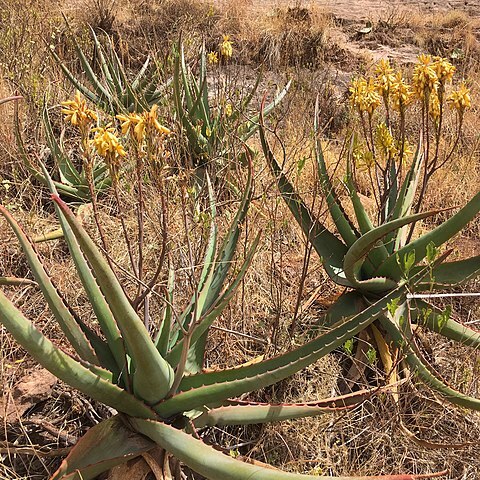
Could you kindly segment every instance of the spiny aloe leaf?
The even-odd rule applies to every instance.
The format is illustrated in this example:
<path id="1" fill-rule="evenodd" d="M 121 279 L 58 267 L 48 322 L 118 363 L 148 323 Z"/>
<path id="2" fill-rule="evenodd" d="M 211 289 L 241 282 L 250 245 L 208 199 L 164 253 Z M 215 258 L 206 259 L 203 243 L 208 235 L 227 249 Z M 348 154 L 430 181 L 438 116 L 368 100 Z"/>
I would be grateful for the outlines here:
<path id="1" fill-rule="evenodd" d="M 260 234 L 258 234 L 251 246 L 249 251 L 241 268 L 236 275 L 234 280 L 220 297 L 208 311 L 204 312 L 198 320 L 198 324 L 192 334 L 190 342 L 192 347 L 196 345 L 198 341 L 208 330 L 213 323 L 221 314 L 228 304 L 244 277 L 247 270 L 251 263 L 260 239 Z M 176 344 L 167 357 L 167 359 L 173 367 L 177 365 L 180 358 L 181 350 L 183 344 L 183 340 Z M 203 358 L 203 351 L 200 356 Z"/>
<path id="2" fill-rule="evenodd" d="M 291 79 L 285 86 L 269 104 L 263 107 L 261 114 L 258 114 L 248 120 L 241 125 L 238 130 L 240 136 L 244 142 L 250 138 L 259 128 L 259 124 L 260 116 L 266 117 L 279 105 L 285 96 L 287 94 L 292 83 Z M 239 110 L 238 115 L 241 113 L 251 100 L 247 97 L 246 101 L 242 106 L 242 110 Z M 258 85 L 256 84 L 251 93 L 252 97 Z M 259 76 L 258 83 L 260 80 Z"/>
<path id="3" fill-rule="evenodd" d="M 143 436 L 136 434 L 126 427 L 121 417 L 117 415 L 101 422 L 90 429 L 76 444 L 69 454 L 62 462 L 59 468 L 49 480 L 93 480 L 101 473 L 151 450 L 156 444 Z"/>
<path id="4" fill-rule="evenodd" d="M 440 475 L 391 475 L 364 477 L 365 476 L 347 477 L 313 476 L 283 472 L 277 469 L 263 467 L 258 465 L 242 462 L 220 452 L 187 434 L 166 424 L 151 420 L 129 419 L 129 422 L 135 430 L 145 435 L 169 452 L 194 471 L 210 480 L 309 480 L 313 478 L 321 480 L 412 480 L 423 478 L 432 478 Z"/>
<path id="5" fill-rule="evenodd" d="M 432 270 L 432 279 L 430 283 L 418 284 L 417 291 L 435 289 L 444 289 L 448 287 L 457 286 L 477 277 L 480 273 L 480 255 L 463 260 L 448 262 L 439 265 Z M 421 267 L 413 267 L 412 272 L 418 271 Z"/>
<path id="6" fill-rule="evenodd" d="M 391 337 L 404 354 L 405 360 L 421 381 L 422 381 L 444 398 L 453 404 L 474 410 L 480 410 L 480 399 L 469 396 L 457 391 L 445 384 L 433 370 L 427 366 L 428 364 L 415 344 L 408 314 L 397 321 L 385 316 L 380 317 L 380 321 Z"/>
<path id="7" fill-rule="evenodd" d="M 262 118 L 259 131 L 263 150 L 268 163 L 276 179 L 278 187 L 282 196 L 294 217 L 313 246 L 322 260 L 325 269 L 332 280 L 341 285 L 351 287 L 352 285 L 345 277 L 343 270 L 343 259 L 348 250 L 347 246 L 332 233 L 321 223 L 317 219 L 308 208 L 300 196 L 295 192 L 294 188 L 282 171 L 270 148 L 266 139 Z"/>
<path id="8" fill-rule="evenodd" d="M 107 341 L 108 346 L 115 360 L 117 367 L 115 370 L 116 376 L 123 375 L 128 379 L 126 356 L 125 347 L 114 318 L 108 305 L 81 251 L 77 241 L 62 211 L 57 204 L 54 204 L 56 213 L 59 219 L 61 228 L 76 268 L 77 273 L 87 294 L 101 329 Z M 51 194 L 57 194 L 56 188 L 49 175 L 44 165 L 42 164 L 43 173 L 47 181 Z"/>
<path id="9" fill-rule="evenodd" d="M 410 214 L 411 208 L 414 200 L 421 169 L 424 157 L 422 149 L 422 141 L 420 140 L 413 158 L 412 163 L 407 173 L 400 189 L 398 193 L 394 208 L 387 218 L 388 221 L 397 219 Z M 391 254 L 403 246 L 401 243 L 405 241 L 406 227 L 400 230 L 397 234 L 392 233 L 386 237 L 385 245 Z"/>
<path id="10" fill-rule="evenodd" d="M 360 292 L 354 290 L 342 293 L 328 309 L 324 315 L 319 320 L 317 325 L 321 328 L 330 328 L 335 324 L 343 319 L 356 315 L 365 309 L 367 305 L 363 296 Z"/>
<path id="11" fill-rule="evenodd" d="M 389 302 L 398 297 L 405 298 L 407 290 L 407 285 L 402 285 L 390 292 L 383 298 L 353 317 L 332 326 L 331 330 L 318 336 L 309 342 L 291 351 L 265 361 L 256 364 L 208 373 L 203 373 L 185 377 L 180 385 L 180 393 L 158 404 L 153 407 L 161 416 L 169 416 L 179 412 L 210 404 L 217 404 L 230 397 L 234 397 L 275 383 L 292 375 L 327 354 L 364 329 L 385 311 Z"/>
<path id="12" fill-rule="evenodd" d="M 351 247 L 360 235 L 346 213 L 340 202 L 331 182 L 327 169 L 320 141 L 318 137 L 319 133 L 318 124 L 318 98 L 317 98 L 315 111 L 314 130 L 315 138 L 314 147 L 321 188 L 326 200 L 331 216 L 336 227 L 347 247 Z"/>
<path id="13" fill-rule="evenodd" d="M 113 315 L 124 339 L 127 349 L 135 364 L 136 368 L 133 378 L 133 385 L 135 393 L 146 401 L 152 403 L 161 399 L 167 394 L 173 382 L 173 372 L 170 366 L 159 353 L 151 339 L 143 323 L 131 305 L 116 277 L 87 233 L 75 218 L 73 214 L 64 202 L 57 195 L 52 195 L 53 199 L 59 206 L 77 239 L 80 246 L 91 265 L 98 283 L 109 305 Z"/>
<path id="14" fill-rule="evenodd" d="M 402 275 L 401 270 L 396 261 L 397 256 L 402 257 L 412 251 L 415 251 L 415 258 L 417 263 L 425 257 L 427 246 L 432 242 L 437 247 L 449 240 L 460 231 L 472 220 L 473 220 L 480 210 L 480 190 L 469 202 L 454 215 L 437 227 L 406 245 L 388 258 L 383 264 L 378 271 L 378 275 L 387 275 L 396 280 L 400 279 Z"/>
<path id="15" fill-rule="evenodd" d="M 350 158 L 347 158 L 346 185 L 354 210 L 361 234 L 369 233 L 374 227 L 360 199 L 355 185 L 351 168 L 351 163 Z M 388 251 L 384 244 L 380 244 L 370 251 L 362 268 L 365 272 L 367 277 L 371 277 L 376 268 L 378 268 L 388 256 Z M 352 137 L 352 144 L 354 140 Z"/>
<path id="16" fill-rule="evenodd" d="M 350 248 L 345 256 L 344 263 L 344 270 L 347 280 L 356 288 L 364 290 L 379 292 L 388 290 L 394 287 L 398 283 L 390 278 L 380 279 L 370 278 L 372 279 L 361 280 L 360 275 L 363 261 L 368 254 L 375 246 L 377 242 L 390 232 L 394 231 L 403 226 L 439 213 L 439 211 L 432 211 L 405 217 L 385 223 L 361 236 Z"/>
<path id="17" fill-rule="evenodd" d="M 167 293 L 163 316 L 159 329 L 154 342 L 156 347 L 162 356 L 162 357 L 167 358 L 167 354 L 169 349 L 170 339 L 170 333 L 172 328 L 173 316 L 173 307 L 175 272 L 172 268 L 169 271 L 167 286 Z"/>
<path id="18" fill-rule="evenodd" d="M 16 142 L 22 161 L 32 176 L 38 181 L 43 184 L 47 183 L 45 178 L 42 174 L 32 163 L 27 152 L 23 141 L 17 103 L 15 103 L 14 112 L 14 133 Z M 62 193 L 76 200 L 84 201 L 87 197 L 78 188 L 58 182 L 54 182 L 57 189 Z"/>
<path id="19" fill-rule="evenodd" d="M 59 379 L 94 399 L 112 407 L 119 411 L 144 418 L 153 418 L 154 414 L 145 404 L 124 390 L 97 375 L 76 361 L 56 347 L 18 310 L 0 290 L 0 321 L 22 347 L 39 363 Z"/>
<path id="20" fill-rule="evenodd" d="M 75 350 L 82 359 L 92 364 L 98 364 L 98 360 L 77 321 L 61 297 L 44 268 L 32 244 L 16 221 L 4 207 L 0 205 L 0 214 L 3 215 L 13 230 L 25 254 L 33 274 L 42 292 L 60 327 Z"/>
<path id="21" fill-rule="evenodd" d="M 416 299 L 412 302 L 415 307 L 410 309 L 412 317 L 412 321 L 442 335 L 463 345 L 476 348 L 480 348 L 480 332 L 462 324 L 456 321 L 452 318 L 446 318 L 443 312 L 436 307 L 420 299 Z"/>

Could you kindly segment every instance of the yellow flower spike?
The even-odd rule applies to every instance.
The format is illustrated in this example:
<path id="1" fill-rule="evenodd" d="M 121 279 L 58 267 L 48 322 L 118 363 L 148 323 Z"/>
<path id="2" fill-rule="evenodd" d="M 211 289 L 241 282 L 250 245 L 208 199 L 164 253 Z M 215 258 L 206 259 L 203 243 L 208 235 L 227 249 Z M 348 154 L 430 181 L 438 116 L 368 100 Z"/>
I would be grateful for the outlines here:
<path id="1" fill-rule="evenodd" d="M 233 108 L 232 104 L 228 103 L 225 106 L 225 113 L 227 117 L 230 117 L 233 113 Z"/>
<path id="2" fill-rule="evenodd" d="M 437 88 L 439 81 L 438 75 L 437 74 L 435 62 L 432 61 L 432 57 L 429 55 L 419 55 L 418 62 L 415 66 L 412 81 L 415 95 L 420 99 L 424 99 L 426 94 Z"/>
<path id="3" fill-rule="evenodd" d="M 212 51 L 208 53 L 207 56 L 208 63 L 212 65 L 217 64 L 219 60 L 217 52 Z"/>
<path id="4" fill-rule="evenodd" d="M 376 79 L 376 83 L 379 93 L 383 96 L 388 96 L 390 92 L 392 83 L 394 83 L 395 79 L 394 71 L 390 64 L 389 59 L 381 59 L 378 63 L 375 68 Z"/>
<path id="5" fill-rule="evenodd" d="M 395 142 L 388 127 L 387 127 L 385 123 L 381 123 L 376 127 L 375 134 L 375 144 L 378 149 L 385 157 L 391 155 L 396 155 L 398 152 Z"/>
<path id="6" fill-rule="evenodd" d="M 115 163 L 117 162 L 119 157 L 125 157 L 126 153 L 117 136 L 114 128 L 108 125 L 105 127 L 99 127 L 94 129 L 95 133 L 95 136 L 92 143 L 97 153 L 108 161 Z"/>
<path id="7" fill-rule="evenodd" d="M 81 129 L 88 127 L 92 123 L 96 122 L 98 119 L 96 112 L 88 108 L 85 100 L 81 96 L 81 92 L 77 89 L 73 100 L 69 100 L 61 102 L 62 107 L 61 113 L 65 115 L 65 120 L 73 125 L 78 127 Z"/>
<path id="8" fill-rule="evenodd" d="M 471 104 L 470 89 L 466 85 L 464 81 L 463 81 L 458 89 L 459 90 L 454 91 L 447 97 L 447 101 L 452 109 L 456 109 L 462 116 L 466 108 L 470 108 Z"/>
<path id="9" fill-rule="evenodd" d="M 443 85 L 448 82 L 451 82 L 454 74 L 456 70 L 456 67 L 450 63 L 447 59 L 439 57 L 435 57 L 434 67 L 439 81 Z"/>
<path id="10" fill-rule="evenodd" d="M 124 136 L 126 133 L 130 133 L 141 120 L 141 116 L 135 113 L 132 114 L 126 115 L 124 115 L 120 114 L 115 116 L 119 121 L 120 119 L 121 125 L 121 131 Z"/>
<path id="11" fill-rule="evenodd" d="M 413 93 L 411 87 L 404 81 L 402 72 L 398 70 L 391 85 L 390 95 L 392 100 L 392 106 L 395 110 L 400 111 L 410 104 L 413 97 Z"/>
<path id="12" fill-rule="evenodd" d="M 440 117 L 440 113 L 441 109 L 440 106 L 440 102 L 438 94 L 436 90 L 433 90 L 430 95 L 429 98 L 429 112 L 434 121 L 438 121 Z"/>
<path id="13" fill-rule="evenodd" d="M 233 44 L 231 40 L 230 42 L 230 38 L 229 35 L 223 35 L 223 40 L 221 44 L 220 45 L 220 51 L 221 55 L 228 59 L 232 57 L 233 53 Z"/>
<path id="14" fill-rule="evenodd" d="M 380 106 L 381 102 L 381 98 L 377 91 L 376 85 L 374 79 L 370 78 L 366 86 L 364 98 L 364 103 L 363 107 L 366 112 L 370 115 L 372 115 L 375 109 Z"/>

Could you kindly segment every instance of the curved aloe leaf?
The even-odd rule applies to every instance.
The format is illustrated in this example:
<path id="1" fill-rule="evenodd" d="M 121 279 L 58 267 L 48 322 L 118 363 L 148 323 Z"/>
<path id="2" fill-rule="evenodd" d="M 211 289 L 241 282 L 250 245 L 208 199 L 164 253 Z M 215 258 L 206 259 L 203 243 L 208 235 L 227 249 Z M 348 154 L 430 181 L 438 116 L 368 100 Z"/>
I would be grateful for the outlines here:
<path id="1" fill-rule="evenodd" d="M 54 204 L 57 215 L 59 219 L 62 231 L 76 267 L 76 270 L 89 299 L 98 322 L 107 342 L 109 348 L 117 366 L 115 372 L 117 376 L 124 375 L 128 378 L 126 355 L 124 343 L 117 326 L 111 311 L 81 251 L 77 241 L 62 211 L 57 204 Z M 57 194 L 56 188 L 49 175 L 44 165 L 42 164 L 43 173 L 47 181 L 51 194 Z"/>
<path id="2" fill-rule="evenodd" d="M 98 360 L 77 321 L 61 297 L 44 268 L 32 244 L 19 225 L 6 209 L 0 205 L 0 212 L 10 225 L 19 241 L 28 261 L 31 270 L 42 292 L 60 327 L 75 350 L 82 359 L 92 364 L 98 364 Z"/>
<path id="3" fill-rule="evenodd" d="M 0 321 L 20 345 L 24 347 L 35 360 L 57 377 L 74 388 L 93 398 L 129 415 L 139 416 L 143 418 L 154 418 L 153 411 L 139 400 L 122 389 L 89 370 L 56 347 L 18 310 L 0 290 Z"/>
<path id="4" fill-rule="evenodd" d="M 278 187 L 282 196 L 294 217 L 313 246 L 322 260 L 325 269 L 332 280 L 343 286 L 352 287 L 352 285 L 346 278 L 343 271 L 343 259 L 348 250 L 347 246 L 340 240 L 315 218 L 302 199 L 295 191 L 293 186 L 288 180 L 274 156 L 266 139 L 262 118 L 259 130 L 263 151 L 268 163 L 276 179 Z"/>
<path id="5" fill-rule="evenodd" d="M 146 401 L 153 403 L 163 398 L 168 392 L 173 382 L 174 375 L 170 366 L 159 353 L 149 335 L 143 323 L 131 305 L 115 275 L 106 262 L 92 240 L 75 218 L 73 214 L 64 202 L 57 195 L 52 195 L 53 199 L 60 208 L 75 235 L 80 246 L 91 265 L 98 283 L 108 303 L 126 344 L 129 353 L 136 366 L 136 370 L 133 377 L 133 387 L 135 393 Z"/>
<path id="6" fill-rule="evenodd" d="M 422 381 L 448 401 L 456 405 L 475 410 L 480 410 L 480 399 L 469 396 L 455 390 L 446 384 L 427 366 L 428 364 L 416 346 L 413 339 L 413 334 L 411 330 L 410 321 L 405 314 L 401 321 L 396 321 L 384 316 L 380 317 L 380 321 L 395 342 L 403 352 L 405 360 L 418 377 Z"/>
<path id="7" fill-rule="evenodd" d="M 226 455 L 185 433 L 165 424 L 151 420 L 129 419 L 129 422 L 135 430 L 147 436 L 173 455 L 186 465 L 196 472 L 210 480 L 309 480 L 313 478 L 321 480 L 411 480 L 423 478 L 432 478 L 439 475 L 398 475 L 342 477 L 320 476 L 313 476 L 283 472 L 279 470 L 243 462 Z"/>
<path id="8" fill-rule="evenodd" d="M 320 141 L 318 137 L 318 99 L 317 99 L 315 111 L 314 130 L 315 138 L 314 147 L 321 188 L 326 199 L 331 216 L 336 227 L 347 247 L 351 247 L 356 240 L 361 236 L 349 218 L 340 202 L 331 182 L 327 169 Z"/>
<path id="9" fill-rule="evenodd" d="M 445 318 L 441 310 L 420 299 L 416 299 L 414 304 L 416 308 L 411 308 L 412 321 L 448 338 L 456 341 L 463 345 L 471 347 L 480 348 L 480 332 L 464 325 L 451 318 Z"/>
<path id="10" fill-rule="evenodd" d="M 405 298 L 408 286 L 402 285 L 389 293 L 383 298 L 353 317 L 332 326 L 331 330 L 320 335 L 311 341 L 289 352 L 257 364 L 209 373 L 203 373 L 185 377 L 180 385 L 181 392 L 153 407 L 161 416 L 170 416 L 176 413 L 209 404 L 217 404 L 228 398 L 237 396 L 275 383 L 297 372 L 327 354 L 364 329 L 385 311 L 390 301 L 396 297 Z"/>
<path id="11" fill-rule="evenodd" d="M 442 263 L 433 269 L 432 268 L 431 276 L 432 278 L 430 283 L 426 284 L 421 284 L 416 288 L 420 291 L 434 289 L 443 289 L 454 286 L 460 285 L 474 278 L 480 274 L 480 255 L 463 260 Z M 421 267 L 415 267 L 412 272 L 418 271 Z"/>
<path id="12" fill-rule="evenodd" d="M 381 292 L 394 288 L 397 282 L 389 277 L 381 278 L 371 278 L 363 281 L 360 276 L 363 261 L 368 254 L 385 235 L 402 227 L 433 215 L 439 213 L 439 211 L 432 211 L 405 217 L 385 223 L 364 234 L 353 244 L 345 255 L 344 264 L 344 270 L 346 277 L 351 284 L 356 288 L 367 290 L 371 292 Z"/>
<path id="13" fill-rule="evenodd" d="M 450 239 L 467 225 L 472 220 L 473 220 L 480 210 L 480 190 L 468 203 L 449 219 L 434 229 L 406 245 L 388 258 L 378 270 L 378 275 L 386 275 L 396 280 L 401 279 L 402 273 L 396 261 L 397 255 L 402 257 L 412 251 L 415 251 L 415 257 L 417 263 L 425 257 L 427 245 L 433 242 L 437 248 Z"/>
<path id="14" fill-rule="evenodd" d="M 69 454 L 62 462 L 59 468 L 49 480 L 92 480 L 105 471 L 134 458 L 152 449 L 156 444 L 143 436 L 136 434 L 126 427 L 120 416 L 114 416 L 89 429 L 87 433 L 79 440 Z"/>

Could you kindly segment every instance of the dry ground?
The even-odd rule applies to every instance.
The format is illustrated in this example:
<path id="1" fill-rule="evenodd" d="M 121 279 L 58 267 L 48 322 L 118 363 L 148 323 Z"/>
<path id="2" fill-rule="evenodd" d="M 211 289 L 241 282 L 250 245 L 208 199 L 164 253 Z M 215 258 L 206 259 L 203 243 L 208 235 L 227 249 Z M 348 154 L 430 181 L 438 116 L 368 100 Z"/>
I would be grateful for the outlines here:
<path id="1" fill-rule="evenodd" d="M 231 33 L 238 56 L 238 78 L 251 78 L 253 69 L 261 60 L 267 67 L 264 91 L 292 76 L 298 86 L 276 120 L 292 166 L 310 153 L 309 140 L 314 96 L 320 94 L 333 159 L 350 122 L 346 106 L 346 86 L 352 74 L 365 73 L 376 59 L 386 56 L 407 67 L 422 52 L 444 55 L 455 61 L 460 75 L 470 78 L 475 104 L 464 127 L 464 149 L 451 166 L 436 177 L 427 202 L 431 206 L 460 205 L 477 191 L 480 183 L 479 113 L 480 2 L 467 1 L 435 2 L 359 2 L 217 1 L 219 12 L 212 18 L 207 16 L 210 6 L 187 1 L 148 2 L 118 0 L 111 31 L 120 37 L 133 65 L 146 47 L 160 51 L 177 38 L 180 29 L 194 43 L 203 36 L 214 46 L 222 33 Z M 340 475 L 438 471 L 449 467 L 449 479 L 470 480 L 480 479 L 480 415 L 446 405 L 412 379 L 401 387 L 398 405 L 387 395 L 378 396 L 349 413 L 249 429 L 214 430 L 211 434 L 224 447 L 292 471 Z M 299 290 L 306 244 L 278 196 L 261 155 L 256 160 L 256 197 L 246 228 L 244 242 L 252 238 L 260 226 L 264 229 L 263 239 L 242 290 L 219 323 L 223 330 L 214 330 L 209 346 L 208 365 L 223 366 L 245 362 L 259 355 L 288 348 L 293 344 L 287 332 L 299 303 L 295 342 L 301 342 L 304 334 L 341 291 L 328 280 L 317 259 L 312 257 L 303 290 Z M 2 398 L 0 402 L 0 479 L 47 479 L 63 455 L 87 429 L 110 412 L 56 381 L 29 358 L 2 328 L 0 333 Z M 5 55 L 0 60 L 0 97 L 19 87 L 26 98 L 23 117 L 31 150 L 45 144 L 38 126 L 38 103 L 47 87 L 51 87 L 52 104 L 72 92 L 45 54 L 43 39 L 62 43 L 64 28 L 58 12 L 65 9 L 85 39 L 82 21 L 97 22 L 94 1 L 43 2 L 39 9 L 33 0 L 18 14 L 16 1 L 0 0 L 2 23 L 0 37 Z M 39 186 L 33 187 L 19 161 L 9 120 L 0 125 L 1 197 L 33 236 L 55 228 L 55 220 Z M 353 359 L 341 349 L 290 380 L 258 394 L 257 400 L 306 401 L 335 394 Z M 479 354 L 431 335 L 424 339 L 432 363 L 448 381 L 473 395 L 480 396 Z M 39 247 L 52 275 L 72 305 L 88 318 L 89 313 L 61 240 Z M 8 291 L 19 301 L 23 301 L 23 312 L 60 344 L 62 339 L 38 291 L 32 288 Z M 27 265 L 3 221 L 0 225 L 0 274 L 27 275 Z M 127 264 L 126 248 L 118 236 L 119 220 L 110 214 L 111 197 L 102 200 L 102 218 L 119 263 Z M 454 244 L 459 258 L 479 253 L 480 220 L 475 221 Z M 477 327 L 480 321 L 480 302 L 472 298 L 453 305 L 459 317 Z M 178 198 L 172 204 L 172 252 L 181 252 L 183 238 Z M 309 156 L 297 184 L 310 199 L 314 196 L 315 177 L 313 163 Z M 366 376 L 358 380 L 358 386 L 383 379 L 381 364 L 368 364 Z M 11 108 L 0 106 L 2 118 L 11 118 Z M 478 283 L 467 286 L 467 291 L 479 291 Z M 125 191 L 126 205 L 135 200 Z M 250 337 L 232 334 L 227 331 L 237 331 Z M 136 224 L 132 208 L 130 223 Z M 155 192 L 151 192 L 155 212 Z M 184 267 L 178 259 L 179 272 Z"/>

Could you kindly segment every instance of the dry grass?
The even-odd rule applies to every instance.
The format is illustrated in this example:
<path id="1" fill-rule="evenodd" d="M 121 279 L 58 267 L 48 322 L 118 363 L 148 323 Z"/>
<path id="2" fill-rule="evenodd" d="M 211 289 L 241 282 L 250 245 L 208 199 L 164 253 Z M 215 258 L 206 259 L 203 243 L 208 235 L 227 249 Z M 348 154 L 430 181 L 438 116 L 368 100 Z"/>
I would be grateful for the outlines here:
<path id="1" fill-rule="evenodd" d="M 310 150 L 314 97 L 319 94 L 322 114 L 321 127 L 329 139 L 328 158 L 332 166 L 337 161 L 344 134 L 351 123 L 345 104 L 346 85 L 351 69 L 365 63 L 346 51 L 348 45 L 332 44 L 332 38 L 352 39 L 349 25 L 340 25 L 329 12 L 308 6 L 278 7 L 270 12 L 255 8 L 247 1 L 210 3 L 191 0 L 169 0 L 159 3 L 136 0 L 88 0 L 64 6 L 73 26 L 88 47 L 85 22 L 112 32 L 133 68 L 148 51 L 166 59 L 180 33 L 192 52 L 204 38 L 208 49 L 216 49 L 223 33 L 232 35 L 237 62 L 243 66 L 230 65 L 236 89 L 242 89 L 253 73 L 247 66 L 262 63 L 270 70 L 258 94 L 292 76 L 296 81 L 290 97 L 270 125 L 284 143 L 272 140 L 276 154 L 286 153 L 285 168 L 306 199 L 319 212 L 324 212 Z M 431 471 L 451 467 L 451 479 L 475 479 L 480 471 L 478 447 L 427 449 L 402 431 L 401 422 L 424 441 L 449 444 L 476 441 L 480 432 L 480 417 L 443 404 L 412 379 L 400 387 L 400 401 L 397 405 L 388 394 L 379 395 L 352 411 L 260 428 L 213 430 L 210 435 L 228 448 L 291 471 L 339 475 Z M 316 255 L 312 256 L 302 285 L 307 244 L 280 197 L 261 155 L 255 159 L 255 198 L 242 235 L 242 247 L 246 247 L 261 227 L 264 234 L 253 263 L 240 290 L 214 330 L 208 346 L 207 366 L 233 366 L 263 354 L 272 355 L 306 339 L 310 328 L 340 292 L 327 278 Z M 46 53 L 47 44 L 54 41 L 72 67 L 78 69 L 55 2 L 22 2 L 22 16 L 13 16 L 15 1 L 1 0 L 0 44 L 2 52 L 0 98 L 18 88 L 25 98 L 22 112 L 28 148 L 38 151 L 45 143 L 37 122 L 38 106 L 46 89 L 52 90 L 51 103 L 65 98 L 66 84 Z M 478 24 L 460 11 L 442 15 L 406 17 L 393 12 L 377 21 L 374 41 L 385 41 L 392 33 L 397 37 L 390 47 L 403 40 L 434 53 L 449 55 L 458 48 L 462 54 L 455 60 L 462 75 L 474 77 L 478 71 Z M 59 448 L 69 444 L 27 423 L 33 414 L 49 421 L 68 434 L 78 436 L 109 412 L 58 383 L 49 399 L 15 421 L 3 422 L 0 440 L 27 446 Z M 0 124 L 1 166 L 0 196 L 32 236 L 56 228 L 56 222 L 44 193 L 29 180 L 19 161 L 12 133 L 11 105 L 2 105 L 0 115 L 8 120 Z M 479 111 L 474 108 L 465 120 L 461 150 L 449 166 L 436 176 L 425 205 L 439 207 L 461 205 L 477 191 L 480 180 L 478 133 Z M 251 399 L 294 402 L 311 400 L 333 395 L 353 360 L 340 350 L 279 385 L 260 392 Z M 478 353 L 431 336 L 427 336 L 431 362 L 449 382 L 478 397 Z M 184 306 L 191 294 L 178 176 L 172 175 L 168 182 L 170 262 L 177 273 L 178 291 L 176 307 Z M 62 240 L 38 246 L 47 268 L 72 307 L 92 326 L 96 325 Z M 120 234 L 120 218 L 111 192 L 100 199 L 100 213 L 112 256 L 117 261 L 121 279 L 132 289 L 126 245 Z M 52 473 L 59 459 L 1 452 L 0 479 L 45 479 Z M 7 396 L 21 377 L 36 365 L 2 328 L 0 332 L 0 381 Z M 8 290 L 9 295 L 21 304 L 23 312 L 55 342 L 67 349 L 40 293 L 32 287 Z M 160 246 L 157 216 L 161 208 L 154 185 L 147 186 L 146 270 L 153 273 Z M 27 264 L 4 222 L 0 226 L 0 266 L 2 275 L 28 276 Z M 454 243 L 459 258 L 479 253 L 480 220 L 474 221 Z M 206 238 L 206 226 L 190 212 L 189 216 L 196 260 L 199 265 Z M 121 191 L 129 232 L 136 233 L 134 189 Z M 480 316 L 479 302 L 465 301 L 454 306 L 459 315 L 475 323 Z M 220 231 L 224 231 L 236 206 L 228 194 L 219 207 Z M 382 371 L 378 365 L 368 365 L 366 381 L 381 382 Z M 154 316 L 161 311 L 162 301 L 154 296 L 151 307 Z M 240 170 L 228 173 L 242 185 L 244 173 Z M 86 218 L 86 227 L 96 237 L 93 218 Z M 480 99 L 480 86 L 472 81 L 473 96 Z M 295 315 L 296 328 L 292 339 L 288 331 Z M 165 286 L 166 270 L 158 283 Z"/>

